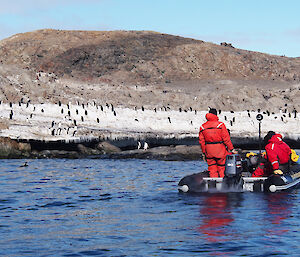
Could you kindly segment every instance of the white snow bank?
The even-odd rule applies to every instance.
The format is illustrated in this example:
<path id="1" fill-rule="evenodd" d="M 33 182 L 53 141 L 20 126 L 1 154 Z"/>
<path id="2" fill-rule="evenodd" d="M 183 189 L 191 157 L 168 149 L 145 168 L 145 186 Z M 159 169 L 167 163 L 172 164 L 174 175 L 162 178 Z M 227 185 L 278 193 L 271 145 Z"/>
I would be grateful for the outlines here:
<path id="1" fill-rule="evenodd" d="M 136 110 L 125 108 L 115 108 L 111 105 L 96 105 L 92 104 L 78 105 L 72 104 L 59 106 L 58 104 L 25 104 L 27 103 L 8 105 L 10 104 L 0 104 L 1 121 L 9 124 L 9 128 L 0 131 L 0 136 L 4 136 L 17 139 L 60 140 L 75 140 L 84 137 L 123 137 L 140 136 L 146 133 L 149 135 L 161 137 L 176 137 L 178 138 L 188 136 L 197 137 L 200 125 L 207 120 L 205 118 L 206 111 L 198 111 L 192 110 L 178 111 L 165 109 L 149 110 Z M 231 132 L 231 136 L 246 137 L 258 136 L 258 122 L 256 119 L 257 112 L 251 111 L 242 111 L 240 112 L 223 112 L 218 115 L 220 120 L 224 122 L 226 126 Z M 299 127 L 300 123 L 299 115 L 294 113 L 286 113 L 281 112 L 274 114 L 263 114 L 264 118 L 261 124 L 263 136 L 268 130 L 273 130 L 291 138 L 298 139 L 300 136 L 300 131 Z"/>

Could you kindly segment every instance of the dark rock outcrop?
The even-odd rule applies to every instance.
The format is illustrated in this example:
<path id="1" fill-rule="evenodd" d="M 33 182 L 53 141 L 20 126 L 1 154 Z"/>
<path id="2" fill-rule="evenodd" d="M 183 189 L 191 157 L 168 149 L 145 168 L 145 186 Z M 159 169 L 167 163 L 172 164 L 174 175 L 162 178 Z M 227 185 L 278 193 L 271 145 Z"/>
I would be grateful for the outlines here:
<path id="1" fill-rule="evenodd" d="M 9 138 L 4 137 L 0 137 L 0 158 L 25 158 L 30 157 L 30 155 L 31 149 L 30 144 L 23 143 L 19 143 Z"/>
<path id="2" fill-rule="evenodd" d="M 74 151 L 56 150 L 42 150 L 44 151 L 36 152 L 38 151 L 33 151 L 31 155 L 31 158 L 44 159 L 52 158 L 63 159 L 77 159 L 81 157 L 81 156 L 78 152 Z"/>
<path id="3" fill-rule="evenodd" d="M 174 161 L 193 160 L 197 160 L 202 159 L 202 154 L 200 146 L 195 146 L 179 145 L 177 146 L 164 146 L 156 147 L 145 150 L 137 149 L 139 150 L 132 150 L 124 151 L 107 155 L 107 158 L 120 159 L 128 159 L 132 158 L 141 159 L 152 159 L 159 160 Z"/>
<path id="4" fill-rule="evenodd" d="M 107 142 L 101 142 L 96 145 L 96 149 L 97 149 L 103 153 L 105 154 L 116 153 L 121 152 L 121 149 L 118 147 L 114 145 Z"/>
<path id="5" fill-rule="evenodd" d="M 79 144 L 78 145 L 78 150 L 80 154 L 81 155 L 86 156 L 95 155 L 99 155 L 101 154 L 101 150 L 100 152 L 99 150 L 84 146 L 85 145 Z"/>

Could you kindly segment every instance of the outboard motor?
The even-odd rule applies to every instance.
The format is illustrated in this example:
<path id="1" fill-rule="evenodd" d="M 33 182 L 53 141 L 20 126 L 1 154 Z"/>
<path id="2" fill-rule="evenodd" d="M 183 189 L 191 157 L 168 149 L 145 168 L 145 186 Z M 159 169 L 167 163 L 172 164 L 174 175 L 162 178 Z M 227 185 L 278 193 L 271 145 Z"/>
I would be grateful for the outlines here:
<path id="1" fill-rule="evenodd" d="M 223 188 L 226 189 L 231 189 L 242 190 L 243 186 L 243 181 L 241 176 L 242 174 L 242 162 L 241 158 L 239 154 L 231 154 L 233 155 L 228 155 L 226 156 L 225 169 L 223 183 Z"/>

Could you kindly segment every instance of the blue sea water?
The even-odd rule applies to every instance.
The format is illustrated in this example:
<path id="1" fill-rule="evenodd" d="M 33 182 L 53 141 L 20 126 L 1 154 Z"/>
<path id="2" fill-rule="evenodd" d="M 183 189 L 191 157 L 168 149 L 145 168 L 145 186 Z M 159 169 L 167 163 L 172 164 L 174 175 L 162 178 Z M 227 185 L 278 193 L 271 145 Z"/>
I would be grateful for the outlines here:
<path id="1" fill-rule="evenodd" d="M 299 190 L 282 193 L 267 194 L 261 193 L 229 193 L 207 194 L 195 196 L 177 193 L 177 184 L 182 177 L 206 168 L 206 164 L 200 161 L 186 162 L 173 162 L 142 160 L 91 160 L 87 159 L 71 160 L 47 159 L 49 160 L 28 160 L 28 167 L 20 167 L 25 160 L 1 160 L 0 181 L 0 256 L 164 256 L 300 256 L 300 223 Z"/>

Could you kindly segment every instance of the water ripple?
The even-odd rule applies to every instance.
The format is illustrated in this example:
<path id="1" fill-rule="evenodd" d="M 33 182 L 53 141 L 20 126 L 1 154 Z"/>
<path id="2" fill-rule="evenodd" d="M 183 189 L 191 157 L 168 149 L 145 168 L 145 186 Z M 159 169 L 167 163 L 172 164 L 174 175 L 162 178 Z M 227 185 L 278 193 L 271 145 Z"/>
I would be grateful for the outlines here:
<path id="1" fill-rule="evenodd" d="M 205 163 L 197 161 L 187 162 L 169 162 L 149 160 L 49 160 L 30 160 L 26 169 L 19 167 L 25 162 L 21 160 L 3 160 L 0 169 L 0 235 L 0 256 L 164 256 L 168 255 L 183 256 L 299 256 L 300 221 L 299 190 L 285 193 L 270 194 L 234 193 L 191 195 L 177 193 L 177 182 L 184 176 L 206 168 Z"/>

